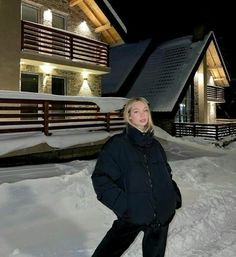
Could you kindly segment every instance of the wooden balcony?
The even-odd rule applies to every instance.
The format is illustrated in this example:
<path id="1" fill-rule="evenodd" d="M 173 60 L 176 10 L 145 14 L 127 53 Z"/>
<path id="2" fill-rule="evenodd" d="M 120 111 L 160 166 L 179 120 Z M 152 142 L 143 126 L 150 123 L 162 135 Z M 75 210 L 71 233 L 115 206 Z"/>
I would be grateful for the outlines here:
<path id="1" fill-rule="evenodd" d="M 207 88 L 207 99 L 211 101 L 214 101 L 219 103 L 223 103 L 225 102 L 224 95 L 224 88 L 220 87 L 217 87 L 208 85 Z"/>
<path id="2" fill-rule="evenodd" d="M 72 33 L 62 30 L 27 21 L 22 21 L 21 50 L 26 52 L 35 53 L 42 55 L 55 57 L 59 57 L 76 62 L 81 62 L 90 64 L 95 65 L 107 67 L 109 66 L 108 60 L 109 46 L 101 41 L 94 40 Z"/>

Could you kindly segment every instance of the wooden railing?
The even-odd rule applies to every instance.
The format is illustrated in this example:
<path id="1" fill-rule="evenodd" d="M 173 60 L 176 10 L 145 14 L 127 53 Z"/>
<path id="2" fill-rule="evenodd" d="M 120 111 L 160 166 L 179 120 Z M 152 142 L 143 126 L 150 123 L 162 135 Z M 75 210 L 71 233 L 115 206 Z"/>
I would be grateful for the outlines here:
<path id="1" fill-rule="evenodd" d="M 224 138 L 228 136 L 236 136 L 236 122 L 231 122 L 233 123 L 216 123 L 212 124 L 192 123 L 173 123 L 173 135 L 177 137 L 187 136 L 200 137 L 204 137 L 206 138 L 219 140 Z"/>
<path id="2" fill-rule="evenodd" d="M 42 54 L 54 56 L 58 56 L 75 61 L 85 62 L 97 65 L 104 66 L 108 67 L 108 54 L 109 50 L 108 45 L 100 41 L 94 40 L 84 37 L 78 35 L 74 33 L 70 33 L 62 30 L 27 21 L 22 21 L 21 49 L 23 50 L 36 52 Z"/>
<path id="3" fill-rule="evenodd" d="M 208 100 L 220 102 L 224 103 L 225 102 L 224 95 L 224 88 L 212 86 L 208 85 L 207 88 L 207 98 Z"/>
<path id="4" fill-rule="evenodd" d="M 89 131 L 100 130 L 104 130 L 108 131 L 115 130 L 122 130 L 124 126 L 124 121 L 120 111 L 108 112 L 100 112 L 97 104 L 87 101 L 70 101 L 42 100 L 20 99 L 8 99 L 4 98 L 0 100 L 0 133 L 13 133 L 24 132 L 41 131 L 47 136 L 51 135 L 53 130 L 69 129 L 76 128 Z"/>

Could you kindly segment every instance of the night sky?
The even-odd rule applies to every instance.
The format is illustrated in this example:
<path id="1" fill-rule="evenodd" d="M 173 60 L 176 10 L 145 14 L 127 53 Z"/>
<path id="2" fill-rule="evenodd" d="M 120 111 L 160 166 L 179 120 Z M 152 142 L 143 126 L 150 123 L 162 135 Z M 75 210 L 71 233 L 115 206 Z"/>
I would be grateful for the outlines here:
<path id="1" fill-rule="evenodd" d="M 164 3 L 156 0 L 109 0 L 112 6 L 121 18 L 128 30 L 127 41 L 138 41 L 150 37 L 154 37 L 161 42 L 161 41 L 194 33 L 194 31 L 208 32 L 213 30 L 227 66 L 231 79 L 236 79 L 236 37 L 235 33 L 236 29 L 236 15 L 235 8 L 227 3 L 227 1 L 213 2 L 210 6 L 209 1 L 188 1 L 188 3 L 181 1 L 173 1 L 175 4 L 169 1 L 164 1 Z"/>
<path id="2" fill-rule="evenodd" d="M 220 49 L 231 79 L 231 84 L 230 88 L 227 88 L 225 97 L 227 102 L 224 106 L 224 108 L 229 115 L 236 118 L 236 37 L 235 33 L 236 29 L 236 13 L 233 4 L 229 4 L 230 1 L 190 1 L 187 2 L 183 1 L 165 1 L 163 2 L 155 0 L 109 0 L 110 3 L 125 24 L 128 32 L 125 40 L 127 43 L 141 40 L 152 37 L 153 38 L 160 42 L 177 37 L 196 33 L 199 35 L 206 33 L 212 30 L 215 33 L 216 39 Z"/>

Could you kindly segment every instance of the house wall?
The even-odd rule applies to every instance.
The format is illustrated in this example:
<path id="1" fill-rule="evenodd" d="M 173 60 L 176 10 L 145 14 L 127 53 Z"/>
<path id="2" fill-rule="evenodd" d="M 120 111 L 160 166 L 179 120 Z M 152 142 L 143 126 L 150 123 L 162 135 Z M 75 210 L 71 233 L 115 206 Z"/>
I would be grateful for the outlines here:
<path id="1" fill-rule="evenodd" d="M 20 49 L 21 27 L 20 20 L 21 0 L 15 0 L 9 1 L 3 0 L 5 1 L 0 1 L 0 45 L 1 49 L 0 62 L 0 89 L 11 90 L 19 90 L 19 80 L 20 74 L 19 70 L 20 64 Z"/>
<path id="2" fill-rule="evenodd" d="M 90 22 L 79 8 L 80 7 L 70 7 L 68 1 L 64 0 L 14 0 L 10 1 L 0 1 L 0 31 L 2 36 L 0 38 L 0 46 L 2 50 L 0 57 L 0 76 L 1 80 L 0 89 L 20 91 L 20 72 L 39 74 L 39 85 L 38 92 L 51 93 L 51 75 L 46 82 L 44 86 L 43 81 L 45 76 L 37 65 L 32 65 L 20 64 L 21 45 L 21 2 L 33 5 L 34 3 L 40 10 L 40 19 L 42 22 L 43 11 L 50 9 L 54 12 L 67 17 L 66 28 L 68 31 L 82 35 L 93 39 L 100 40 L 100 34 L 95 32 Z M 52 75 L 63 77 L 66 81 L 67 95 L 77 95 L 83 82 L 82 72 L 54 69 L 51 74 Z M 101 77 L 98 75 L 88 75 L 88 82 L 93 95 L 97 96 L 101 96 Z M 82 33 L 78 24 L 85 20 L 90 28 L 90 30 Z"/>
<path id="3" fill-rule="evenodd" d="M 216 109 L 215 103 L 208 101 L 207 96 L 207 89 L 209 77 L 209 72 L 207 68 L 206 62 L 206 58 L 203 58 L 203 60 L 199 67 L 197 72 L 194 77 L 194 120 L 195 122 L 204 123 L 210 123 L 215 122 L 216 116 L 216 112 L 215 107 Z"/>
<path id="4" fill-rule="evenodd" d="M 25 3 L 32 4 L 36 3 L 40 9 L 41 21 L 43 16 L 43 11 L 49 9 L 56 13 L 60 14 L 67 18 L 66 23 L 66 30 L 84 36 L 88 37 L 92 39 L 100 40 L 100 34 L 93 32 L 94 30 L 90 22 L 79 8 L 74 7 L 70 8 L 68 1 L 58 0 L 34 0 L 30 1 L 28 0 L 24 0 Z M 83 78 L 82 73 L 65 70 L 54 69 L 50 75 L 47 79 L 45 84 L 43 84 L 45 76 L 42 72 L 37 66 L 29 67 L 31 65 L 21 65 L 21 72 L 30 72 L 34 69 L 34 73 L 39 74 L 40 77 L 39 92 L 47 93 L 51 93 L 52 88 L 51 81 L 52 76 L 56 76 L 64 78 L 66 82 L 66 95 L 78 95 L 83 82 Z M 90 75 L 89 74 L 88 81 L 92 94 L 92 95 L 99 96 L 101 95 L 101 80 L 100 76 Z M 87 32 L 81 31 L 79 25 L 84 21 L 86 21 L 90 29 Z"/>
<path id="5" fill-rule="evenodd" d="M 212 102 L 208 102 L 208 123 L 214 123 L 216 119 L 216 104 Z"/>
<path id="6" fill-rule="evenodd" d="M 83 81 L 83 77 L 81 73 L 66 71 L 55 69 L 51 72 L 50 76 L 45 81 L 45 74 L 42 73 L 41 69 L 37 66 L 31 65 L 21 64 L 21 73 L 38 74 L 39 76 L 39 93 L 51 93 L 51 80 L 52 76 L 56 76 L 64 78 L 66 82 L 66 95 L 71 96 L 77 96 L 82 85 Z M 101 94 L 101 80 L 100 76 L 89 75 L 88 77 L 88 81 L 89 85 L 93 85 L 90 87 L 93 95 L 96 96 L 100 96 Z"/>
<path id="7" fill-rule="evenodd" d="M 202 62 L 199 67 L 198 72 L 198 79 L 197 83 L 198 91 L 198 96 L 199 106 L 198 104 L 199 110 L 199 120 L 197 120 L 201 123 L 207 123 L 208 120 L 207 115 L 208 114 L 207 107 L 207 73 L 206 58 L 204 57 Z"/>
<path id="8" fill-rule="evenodd" d="M 41 11 L 41 16 L 43 15 L 43 11 L 49 9 L 59 14 L 61 14 L 67 16 L 67 26 L 66 30 L 72 32 L 76 33 L 81 34 L 81 31 L 79 26 L 78 26 L 82 21 L 86 21 L 89 27 L 93 28 L 93 27 L 92 23 L 88 20 L 82 11 L 77 7 L 70 7 L 69 5 L 69 1 L 65 0 L 23 0 L 22 2 L 33 4 L 35 3 L 40 7 Z M 98 33 L 92 33 L 93 29 L 85 33 L 83 30 L 83 36 L 85 36 L 94 39 L 100 40 L 100 34 Z"/>
<path id="9" fill-rule="evenodd" d="M 208 75 L 207 71 L 206 58 L 204 57 L 194 77 L 194 122 L 205 123 L 209 122 L 208 121 L 208 111 L 207 92 L 207 83 Z"/>
<path id="10" fill-rule="evenodd" d="M 199 96 L 198 83 L 197 72 L 194 77 L 194 88 L 193 86 L 194 94 L 194 100 L 193 98 L 194 104 L 193 102 L 194 108 L 194 122 L 198 122 L 199 120 Z"/>

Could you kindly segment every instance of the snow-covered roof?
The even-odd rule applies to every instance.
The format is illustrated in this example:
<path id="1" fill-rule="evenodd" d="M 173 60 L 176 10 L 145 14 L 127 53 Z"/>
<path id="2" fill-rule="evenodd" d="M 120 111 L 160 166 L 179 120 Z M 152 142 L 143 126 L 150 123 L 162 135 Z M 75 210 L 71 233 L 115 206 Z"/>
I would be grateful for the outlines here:
<path id="1" fill-rule="evenodd" d="M 205 45 L 209 38 L 210 34 L 208 34 L 202 41 L 192 42 L 192 37 L 190 36 L 175 39 L 164 43 L 156 48 L 150 56 L 145 65 L 142 71 L 137 78 L 127 96 L 128 97 L 140 95 L 144 97 L 149 101 L 152 111 L 157 112 L 171 112 L 173 109 L 184 87 L 200 56 Z"/>
<path id="2" fill-rule="evenodd" d="M 134 67 L 138 61 L 139 59 L 143 54 L 149 44 L 151 40 L 147 39 L 138 43 L 126 44 L 121 45 L 114 47 L 110 49 L 110 57 L 109 59 L 110 63 L 111 73 L 107 74 L 102 77 L 102 94 L 107 95 L 105 94 L 109 94 L 116 93 L 124 82 L 128 75 Z"/>
<path id="3" fill-rule="evenodd" d="M 213 32 L 211 31 L 201 40 L 193 42 L 192 35 L 174 39 L 157 46 L 145 61 L 141 70 L 134 74 L 138 74 L 136 78 L 131 81 L 130 89 L 127 89 L 126 97 L 139 96 L 145 97 L 149 101 L 152 112 L 172 112 L 181 99 L 182 93 L 185 87 L 189 85 L 190 79 L 209 47 L 211 41 L 214 43 L 214 54 L 218 54 L 217 60 L 220 62 L 220 66 L 216 62 L 217 67 L 221 66 L 223 70 L 218 74 L 225 72 L 226 77 L 229 78 L 227 75 L 227 71 Z M 119 91 L 122 86 L 131 72 L 136 69 L 135 65 L 142 55 L 144 55 L 150 41 L 145 41 L 132 44 L 126 44 L 118 47 L 114 47 L 111 52 L 111 74 L 105 75 L 102 81 L 103 93 L 110 93 L 119 95 Z M 215 59 L 211 62 L 214 63 Z M 225 84 L 220 86 L 226 86 Z"/>

